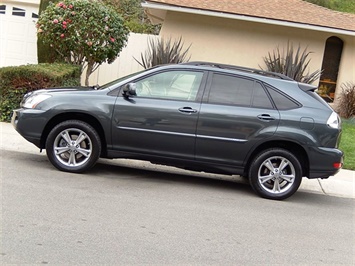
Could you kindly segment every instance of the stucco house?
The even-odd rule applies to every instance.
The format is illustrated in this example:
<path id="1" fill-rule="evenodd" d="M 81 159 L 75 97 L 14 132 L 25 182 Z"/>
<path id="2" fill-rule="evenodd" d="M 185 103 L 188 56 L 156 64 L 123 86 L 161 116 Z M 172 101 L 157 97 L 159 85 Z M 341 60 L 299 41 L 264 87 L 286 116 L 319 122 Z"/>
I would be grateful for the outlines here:
<path id="1" fill-rule="evenodd" d="M 319 83 L 320 87 L 328 88 L 328 94 L 326 98 L 331 100 L 337 97 L 333 94 L 339 93 L 341 84 L 345 82 L 355 82 L 355 15 L 333 11 L 300 0 L 166 0 L 147 0 L 142 4 L 153 23 L 162 23 L 161 36 L 177 38 L 182 36 L 187 45 L 192 44 L 190 50 L 191 60 L 202 61 L 211 61 L 257 68 L 263 65 L 263 57 L 274 50 L 278 45 L 281 49 L 286 46 L 288 41 L 292 42 L 296 45 L 300 44 L 313 52 L 310 66 L 310 70 L 323 69 L 323 74 Z M 37 50 L 36 45 L 37 40 L 35 24 L 37 23 L 40 0 L 0 0 L 0 67 L 33 63 L 37 63 Z M 136 69 L 132 67 L 124 71 L 114 65 L 100 67 L 100 76 L 98 70 L 93 77 L 93 84 L 102 84 Z M 146 41 L 141 41 L 142 35 L 135 45 L 132 45 L 130 40 L 126 50 L 130 50 L 126 57 L 123 51 L 120 56 L 121 61 L 133 65 L 132 54 L 136 57 L 144 50 Z"/>
<path id="2" fill-rule="evenodd" d="M 0 0 L 0 67 L 20 65 L 26 63 L 37 63 L 37 38 L 35 25 L 38 19 L 38 13 L 40 0 Z"/>
<path id="3" fill-rule="evenodd" d="M 355 14 L 351 14 L 333 11 L 301 0 L 230 0 L 226 1 L 206 0 L 146 0 L 142 5 L 153 23 L 162 23 L 161 36 L 177 38 L 182 36 L 186 44 L 192 44 L 190 49 L 191 61 L 208 61 L 239 65 L 256 68 L 264 66 L 263 57 L 274 50 L 277 46 L 282 48 L 287 46 L 288 41 L 292 42 L 296 47 L 300 44 L 302 48 L 306 48 L 312 52 L 311 57 L 310 70 L 323 69 L 323 73 L 318 86 L 327 89 L 327 100 L 332 101 L 340 91 L 341 84 L 345 82 L 355 82 Z"/>

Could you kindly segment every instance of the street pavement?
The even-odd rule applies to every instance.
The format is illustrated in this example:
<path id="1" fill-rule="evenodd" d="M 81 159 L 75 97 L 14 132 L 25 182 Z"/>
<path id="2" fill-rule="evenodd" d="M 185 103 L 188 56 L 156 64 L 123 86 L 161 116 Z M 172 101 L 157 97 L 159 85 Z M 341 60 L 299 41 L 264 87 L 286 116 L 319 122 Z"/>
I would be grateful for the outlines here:
<path id="1" fill-rule="evenodd" d="M 303 178 L 302 183 L 299 190 L 311 193 L 315 193 L 328 195 L 347 198 L 355 198 L 355 171 L 345 170 L 347 169 L 343 169 L 337 174 L 327 179 L 311 179 Z M 39 149 L 35 146 L 27 141 L 21 136 L 15 130 L 10 123 L 0 122 L 0 152 L 3 150 L 21 152 L 28 153 L 39 154 Z M 125 161 L 133 165 L 138 162 L 131 160 L 127 160 Z M 165 166 L 154 166 L 155 168 L 163 167 Z M 149 166 L 150 163 L 143 162 Z"/>

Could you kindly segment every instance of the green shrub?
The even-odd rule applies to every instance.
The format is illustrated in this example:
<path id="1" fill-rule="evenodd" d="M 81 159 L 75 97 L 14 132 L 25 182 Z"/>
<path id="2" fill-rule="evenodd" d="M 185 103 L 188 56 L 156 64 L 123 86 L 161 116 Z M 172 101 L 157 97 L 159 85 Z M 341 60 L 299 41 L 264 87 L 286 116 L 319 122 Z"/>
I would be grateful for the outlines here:
<path id="1" fill-rule="evenodd" d="M 325 7 L 331 9 L 338 11 L 351 13 L 355 13 L 355 1 L 353 0 L 305 0 L 308 2 Z"/>
<path id="2" fill-rule="evenodd" d="M 10 121 L 12 112 L 13 109 L 18 108 L 21 100 L 24 94 L 34 90 L 51 87 L 70 86 L 76 86 L 80 85 L 80 68 L 77 66 L 65 64 L 39 64 L 37 65 L 25 65 L 21 66 L 0 68 L 0 121 Z"/>
<path id="3" fill-rule="evenodd" d="M 317 70 L 309 74 L 308 67 L 311 59 L 309 58 L 312 52 L 307 51 L 307 48 L 301 50 L 300 43 L 297 49 L 294 48 L 292 43 L 288 42 L 286 49 L 279 50 L 281 49 L 278 46 L 271 55 L 270 51 L 267 56 L 263 57 L 264 62 L 266 66 L 266 69 L 261 69 L 269 71 L 283 74 L 297 81 L 310 84 L 319 79 L 321 75 L 322 71 L 321 70 Z"/>
<path id="4" fill-rule="evenodd" d="M 343 83 L 341 86 L 341 91 L 340 95 L 338 99 L 337 108 L 336 108 L 339 114 L 342 118 L 350 118 L 355 117 L 355 83 L 349 82 L 347 83 Z"/>
<path id="5" fill-rule="evenodd" d="M 179 39 L 172 40 L 171 36 L 169 39 L 160 39 L 156 40 L 155 38 L 149 39 L 148 43 L 148 47 L 145 53 L 141 53 L 140 61 L 134 58 L 137 63 L 146 69 L 150 68 L 154 66 L 165 64 L 177 64 L 187 62 L 189 61 L 190 57 L 188 57 L 188 53 L 191 46 L 191 44 L 186 48 L 184 48 L 184 43 L 181 36 Z"/>

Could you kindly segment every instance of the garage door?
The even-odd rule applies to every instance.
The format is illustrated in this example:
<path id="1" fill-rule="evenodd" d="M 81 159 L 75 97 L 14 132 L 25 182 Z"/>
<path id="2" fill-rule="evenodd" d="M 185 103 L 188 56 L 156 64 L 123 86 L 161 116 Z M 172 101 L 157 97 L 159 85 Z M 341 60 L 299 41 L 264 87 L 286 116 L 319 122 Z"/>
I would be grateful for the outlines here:
<path id="1" fill-rule="evenodd" d="M 38 17 L 38 7 L 30 6 L 26 6 L 22 4 L 17 5 L 4 3 L 6 4 L 0 4 L 0 67 L 9 66 L 14 66 L 26 64 L 37 64 L 37 40 L 35 24 L 36 24 Z"/>

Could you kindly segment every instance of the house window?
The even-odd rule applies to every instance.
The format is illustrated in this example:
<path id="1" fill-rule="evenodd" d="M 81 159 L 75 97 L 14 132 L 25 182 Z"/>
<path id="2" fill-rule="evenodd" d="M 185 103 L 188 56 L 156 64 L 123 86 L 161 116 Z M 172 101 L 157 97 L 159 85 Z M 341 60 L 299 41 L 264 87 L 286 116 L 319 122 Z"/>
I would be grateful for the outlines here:
<path id="1" fill-rule="evenodd" d="M 25 15 L 26 11 L 23 9 L 18 8 L 14 7 L 13 6 L 12 15 L 16 16 L 20 16 L 25 17 Z"/>
<path id="2" fill-rule="evenodd" d="M 6 10 L 6 5 L 0 5 L 0 14 L 5 14 Z"/>
<path id="3" fill-rule="evenodd" d="M 38 14 L 32 13 L 32 18 L 37 18 L 35 19 L 39 18 Z"/>
<path id="4" fill-rule="evenodd" d="M 328 38 L 326 42 L 323 60 L 322 67 L 323 71 L 320 80 L 318 93 L 328 102 L 333 102 L 337 81 L 342 52 L 343 48 L 343 41 L 337 37 L 333 36 Z"/>

